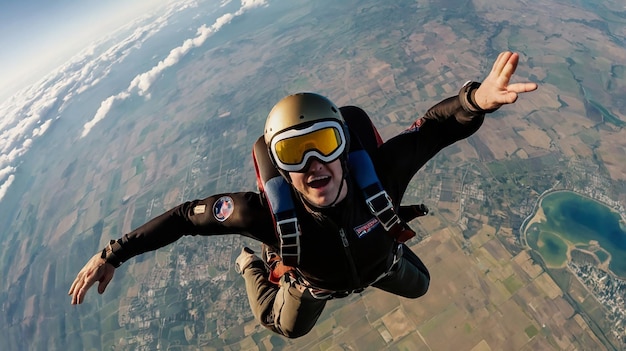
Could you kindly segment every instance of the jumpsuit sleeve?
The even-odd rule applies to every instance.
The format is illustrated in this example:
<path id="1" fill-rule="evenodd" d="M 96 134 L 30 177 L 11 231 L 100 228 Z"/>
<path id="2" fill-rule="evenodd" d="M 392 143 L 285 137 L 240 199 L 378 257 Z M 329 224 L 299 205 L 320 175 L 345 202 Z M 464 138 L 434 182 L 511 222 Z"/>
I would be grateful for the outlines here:
<path id="1" fill-rule="evenodd" d="M 213 195 L 204 199 L 185 202 L 154 218 L 123 236 L 111 245 L 113 254 L 122 262 L 140 254 L 160 248 L 176 241 L 184 235 L 200 235 L 207 236 L 233 234 L 239 234 L 270 244 L 274 244 L 276 238 L 271 214 L 263 202 L 260 194 L 252 192 L 239 192 Z"/>
<path id="2" fill-rule="evenodd" d="M 467 112 L 462 106 L 458 94 L 440 102 L 429 109 L 424 116 L 416 120 L 407 130 L 384 143 L 377 151 L 375 165 L 379 177 L 390 194 L 396 201 L 400 201 L 410 181 L 420 168 L 440 151 L 455 142 L 469 137 L 479 129 L 484 120 L 484 114 Z"/>

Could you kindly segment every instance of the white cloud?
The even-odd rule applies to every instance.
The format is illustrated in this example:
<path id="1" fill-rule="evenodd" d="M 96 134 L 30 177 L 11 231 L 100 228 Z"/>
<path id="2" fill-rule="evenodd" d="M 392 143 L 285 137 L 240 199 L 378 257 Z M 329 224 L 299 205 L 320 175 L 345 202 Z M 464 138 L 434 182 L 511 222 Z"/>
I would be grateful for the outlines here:
<path id="1" fill-rule="evenodd" d="M 0 200 L 2 200 L 6 194 L 6 193 L 13 182 L 15 178 L 15 177 L 12 173 L 4 183 L 0 185 Z"/>
<path id="2" fill-rule="evenodd" d="M 0 180 L 4 179 L 9 175 L 15 172 L 15 167 L 9 166 L 2 169 L 0 169 Z"/>
<path id="3" fill-rule="evenodd" d="M 40 81 L 17 92 L 4 101 L 0 101 L 0 181 L 5 181 L 0 186 L 0 201 L 4 196 L 15 178 L 14 173 L 21 157 L 26 154 L 36 140 L 47 132 L 73 98 L 98 84 L 102 79 L 107 77 L 114 66 L 123 61 L 132 51 L 140 48 L 142 44 L 166 26 L 170 17 L 182 9 L 195 6 L 195 0 L 182 0 L 168 7 L 165 13 L 158 16 L 147 14 L 124 27 L 129 34 L 125 39 L 112 44 L 114 36 L 110 36 L 92 44 L 66 63 L 44 77 Z M 116 100 L 127 99 L 128 92 L 122 92 L 102 102 L 93 119 L 84 126 L 83 134 L 88 133 L 90 129 L 106 115 Z M 124 33 L 120 31 L 114 35 Z"/>
<path id="4" fill-rule="evenodd" d="M 43 135 L 47 130 L 49 128 L 53 121 L 53 119 L 48 119 L 50 120 L 47 120 L 38 127 L 32 130 L 32 137 L 37 137 Z"/>
<path id="5" fill-rule="evenodd" d="M 209 30 L 214 32 L 218 31 L 225 25 L 231 22 L 233 18 L 237 17 L 233 14 L 228 13 L 218 18 L 215 22 L 210 28 Z M 238 11 L 237 12 L 241 12 L 241 9 Z"/>
<path id="6" fill-rule="evenodd" d="M 232 2 L 232 0 L 223 0 L 221 4 L 220 2 L 220 7 L 224 7 L 225 6 Z"/>
<path id="7" fill-rule="evenodd" d="M 241 1 L 242 5 L 241 7 L 236 13 L 236 15 L 239 15 L 248 10 L 254 8 L 262 6 L 266 6 L 267 2 L 266 0 L 243 0 Z"/>
<path id="8" fill-rule="evenodd" d="M 33 139 L 28 138 L 23 141 L 22 146 L 23 148 L 28 149 L 32 146 L 33 140 Z"/>
<path id="9" fill-rule="evenodd" d="M 210 26 L 203 25 L 198 28 L 196 37 L 185 40 L 182 45 L 171 50 L 168 55 L 149 70 L 134 77 L 131 81 L 126 91 L 110 97 L 104 100 L 93 119 L 85 124 L 81 137 L 85 137 L 90 132 L 94 125 L 106 117 L 114 102 L 123 100 L 133 93 L 150 99 L 149 90 L 152 85 L 161 75 L 166 69 L 179 63 L 182 58 L 192 49 L 202 46 L 209 37 L 221 29 L 224 25 L 228 24 L 236 17 L 241 15 L 250 9 L 267 5 L 267 0 L 241 0 L 241 7 L 234 13 L 228 13 L 221 16 Z"/>
<path id="10" fill-rule="evenodd" d="M 5 153 L 0 154 L 0 164 L 3 168 L 9 165 L 14 162 L 17 158 L 23 154 L 25 150 L 20 149 L 22 148 L 14 147 L 9 151 Z"/>
<path id="11" fill-rule="evenodd" d="M 46 91 L 41 93 L 37 98 L 29 101 L 20 109 L 13 109 L 13 114 L 5 114 L 2 123 L 0 134 L 0 151 L 3 157 L 0 157 L 0 168 L 6 166 L 7 162 L 12 162 L 27 151 L 32 143 L 25 143 L 26 139 L 31 137 L 33 129 L 37 129 L 42 120 L 48 118 L 47 116 L 54 106 L 57 100 L 54 92 L 51 93 Z"/>
<path id="12" fill-rule="evenodd" d="M 7 179 L 0 186 L 0 200 L 13 181 L 17 162 L 31 147 L 36 139 L 44 135 L 72 99 L 99 83 L 111 72 L 113 67 L 122 61 L 134 50 L 138 50 L 145 41 L 152 37 L 166 26 L 170 17 L 183 9 L 196 6 L 195 1 L 182 1 L 170 6 L 164 15 L 157 18 L 145 17 L 129 25 L 128 29 L 134 28 L 127 37 L 102 51 L 103 45 L 113 37 L 102 39 L 100 43 L 95 43 L 84 50 L 37 83 L 18 92 L 0 105 L 0 172 L 0 180 Z M 171 50 L 165 58 L 149 70 L 132 79 L 127 89 L 102 101 L 93 118 L 84 125 L 81 137 L 87 136 L 94 126 L 105 118 L 115 104 L 128 98 L 132 92 L 149 98 L 149 89 L 165 70 L 179 63 L 181 59 L 193 49 L 202 46 L 209 37 L 249 9 L 267 4 L 265 0 L 243 0 L 239 9 L 234 13 L 228 13 L 221 16 L 210 26 L 204 25 L 198 28 L 195 37 L 185 40 L 182 45 Z"/>
<path id="13" fill-rule="evenodd" d="M 89 133 L 94 126 L 103 119 L 104 119 L 112 107 L 116 100 L 122 100 L 126 99 L 130 94 L 126 92 L 122 92 L 117 95 L 108 98 L 102 102 L 93 119 L 86 123 L 83 128 L 83 131 L 80 137 L 82 138 L 89 134 Z"/>

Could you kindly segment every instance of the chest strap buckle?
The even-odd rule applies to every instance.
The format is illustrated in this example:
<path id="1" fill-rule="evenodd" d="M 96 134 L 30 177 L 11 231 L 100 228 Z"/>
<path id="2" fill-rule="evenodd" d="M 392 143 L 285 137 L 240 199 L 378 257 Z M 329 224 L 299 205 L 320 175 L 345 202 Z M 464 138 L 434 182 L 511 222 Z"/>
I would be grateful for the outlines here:
<path id="1" fill-rule="evenodd" d="M 381 190 L 381 191 L 365 200 L 370 210 L 378 219 L 382 225 L 385 230 L 388 231 L 397 224 L 401 223 L 400 219 L 395 212 L 391 199 L 385 190 Z"/>

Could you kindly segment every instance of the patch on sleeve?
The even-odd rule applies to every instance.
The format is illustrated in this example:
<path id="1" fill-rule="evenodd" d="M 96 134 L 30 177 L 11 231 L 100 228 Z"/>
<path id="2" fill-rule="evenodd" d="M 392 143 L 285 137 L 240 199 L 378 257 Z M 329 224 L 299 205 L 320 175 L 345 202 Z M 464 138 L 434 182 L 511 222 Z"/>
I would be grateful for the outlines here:
<path id="1" fill-rule="evenodd" d="M 198 215 L 203 214 L 206 212 L 206 205 L 202 204 L 204 205 L 198 205 L 193 208 L 193 211 L 194 215 Z"/>
<path id="2" fill-rule="evenodd" d="M 415 128 L 418 129 L 422 126 L 425 120 L 425 118 L 423 117 L 419 118 L 414 124 Z"/>
<path id="3" fill-rule="evenodd" d="M 419 131 L 419 130 L 424 123 L 425 122 L 425 118 L 423 117 L 421 117 L 412 124 L 409 128 L 402 132 L 402 134 L 407 133 L 409 133 Z"/>
<path id="4" fill-rule="evenodd" d="M 227 196 L 223 196 L 216 200 L 213 206 L 213 212 L 214 216 L 218 221 L 222 222 L 226 220 L 233 212 L 234 208 L 234 203 L 231 197 Z"/>

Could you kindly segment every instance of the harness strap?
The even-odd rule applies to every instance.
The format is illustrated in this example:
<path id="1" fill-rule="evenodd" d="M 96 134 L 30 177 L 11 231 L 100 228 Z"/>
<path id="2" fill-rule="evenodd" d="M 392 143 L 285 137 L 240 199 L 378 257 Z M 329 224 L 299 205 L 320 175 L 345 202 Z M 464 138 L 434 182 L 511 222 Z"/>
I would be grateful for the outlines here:
<path id="1" fill-rule="evenodd" d="M 356 107 L 350 106 L 341 108 L 347 124 L 350 136 L 350 152 L 347 158 L 348 168 L 356 180 L 358 186 L 362 191 L 369 209 L 381 224 L 386 232 L 398 243 L 403 243 L 416 235 L 414 231 L 409 228 L 404 219 L 408 217 L 414 218 L 427 213 L 428 209 L 424 211 L 416 211 L 407 216 L 399 216 L 388 193 L 382 187 L 366 148 L 373 150 L 381 144 L 382 140 L 365 112 Z M 254 143 L 253 154 L 258 188 L 265 197 L 273 216 L 277 236 L 280 242 L 280 255 L 283 260 L 283 264 L 288 267 L 296 267 L 300 262 L 300 241 L 301 231 L 295 211 L 293 190 L 291 186 L 274 166 L 270 158 L 263 135 Z M 365 144 L 362 143 L 357 132 L 363 135 Z M 369 125 L 363 125 L 363 120 L 369 120 Z"/>
<path id="2" fill-rule="evenodd" d="M 265 197 L 272 213 L 276 231 L 280 244 L 280 255 L 287 266 L 295 266 L 299 264 L 300 260 L 300 240 L 301 232 L 296 214 L 290 185 L 275 168 L 271 162 L 263 136 L 261 136 L 254 145 L 253 150 L 253 158 L 255 162 L 255 170 L 257 174 L 257 184 L 260 190 Z"/>
<path id="3" fill-rule="evenodd" d="M 361 149 L 349 152 L 348 163 L 348 167 L 350 171 L 363 193 L 370 211 L 379 221 L 387 233 L 395 239 L 398 243 L 403 243 L 416 235 L 400 218 L 395 211 L 391 198 L 383 188 L 377 176 L 371 159 L 365 150 Z"/>
<path id="4" fill-rule="evenodd" d="M 318 299 L 327 300 L 346 297 L 354 293 L 359 293 L 365 290 L 366 287 L 351 290 L 335 291 L 312 287 L 304 278 L 300 277 L 297 282 L 305 287 L 306 287 L 314 298 Z M 399 262 L 403 255 L 403 244 L 398 244 L 393 251 L 393 261 L 387 270 L 381 274 L 373 281 L 367 287 L 371 286 L 396 271 Z"/>

